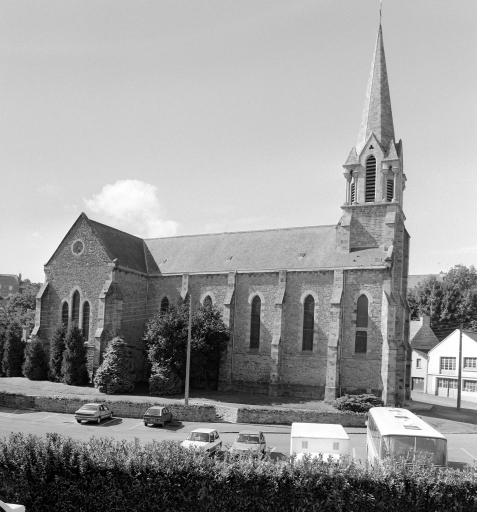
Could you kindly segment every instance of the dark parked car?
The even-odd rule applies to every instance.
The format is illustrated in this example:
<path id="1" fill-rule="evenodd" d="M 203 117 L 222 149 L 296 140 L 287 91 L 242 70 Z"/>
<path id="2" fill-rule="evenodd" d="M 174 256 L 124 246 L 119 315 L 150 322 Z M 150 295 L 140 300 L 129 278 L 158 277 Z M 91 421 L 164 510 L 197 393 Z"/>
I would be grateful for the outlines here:
<path id="1" fill-rule="evenodd" d="M 172 414 L 167 407 L 157 406 L 153 406 L 146 411 L 143 418 L 144 423 L 145 427 L 149 425 L 147 424 L 164 426 L 166 422 L 172 422 Z"/>

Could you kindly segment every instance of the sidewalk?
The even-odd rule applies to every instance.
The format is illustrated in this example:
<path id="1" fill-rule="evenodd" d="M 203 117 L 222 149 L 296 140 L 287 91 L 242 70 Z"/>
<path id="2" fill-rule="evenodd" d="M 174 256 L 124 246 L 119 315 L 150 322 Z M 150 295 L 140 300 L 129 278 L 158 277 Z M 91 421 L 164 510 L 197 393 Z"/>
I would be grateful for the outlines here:
<path id="1" fill-rule="evenodd" d="M 412 391 L 411 396 L 413 402 L 419 402 L 447 407 L 456 409 L 457 401 L 455 398 L 451 398 L 438 396 L 430 394 Z M 477 411 L 477 403 L 466 401 L 461 400 L 461 409 L 464 409 Z"/>

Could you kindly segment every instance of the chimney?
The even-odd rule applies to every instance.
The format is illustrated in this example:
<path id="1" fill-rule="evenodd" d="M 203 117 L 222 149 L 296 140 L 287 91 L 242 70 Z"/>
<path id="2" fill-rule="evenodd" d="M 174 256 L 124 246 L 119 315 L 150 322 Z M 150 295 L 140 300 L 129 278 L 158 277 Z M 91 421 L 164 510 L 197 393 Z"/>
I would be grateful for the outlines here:
<path id="1" fill-rule="evenodd" d="M 424 316 L 420 316 L 420 320 L 421 326 L 429 326 L 430 328 L 430 316 L 426 315 L 422 315 Z"/>

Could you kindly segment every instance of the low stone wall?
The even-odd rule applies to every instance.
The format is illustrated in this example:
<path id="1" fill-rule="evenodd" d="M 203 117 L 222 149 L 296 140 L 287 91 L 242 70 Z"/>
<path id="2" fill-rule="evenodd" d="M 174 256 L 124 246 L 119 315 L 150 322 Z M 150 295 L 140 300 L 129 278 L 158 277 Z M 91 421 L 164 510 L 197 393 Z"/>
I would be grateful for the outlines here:
<path id="1" fill-rule="evenodd" d="M 340 412 L 332 413 L 301 409 L 256 408 L 243 408 L 238 408 L 235 422 L 240 423 L 273 424 L 291 424 L 295 422 L 312 423 L 339 424 L 348 427 L 365 427 L 366 414 L 360 414 L 345 412 Z"/>
<path id="2" fill-rule="evenodd" d="M 215 407 L 216 413 L 224 422 L 237 423 L 238 414 L 238 410 L 240 410 L 236 407 L 232 407 L 228 406 L 216 405 Z"/>
<path id="3" fill-rule="evenodd" d="M 192 405 L 186 406 L 182 404 L 137 403 L 91 399 L 89 400 L 76 397 L 29 396 L 5 394 L 0 392 L 0 406 L 16 409 L 34 409 L 40 411 L 64 413 L 68 413 L 72 414 L 86 403 L 90 402 L 103 403 L 109 406 L 116 416 L 142 419 L 144 412 L 153 405 L 166 405 L 173 414 L 173 418 L 181 421 L 204 422 L 214 422 L 216 413 L 215 407 L 211 405 Z"/>
<path id="4" fill-rule="evenodd" d="M 0 407 L 3 407 L 17 409 L 33 409 L 35 402 L 35 396 L 16 395 L 8 394 L 0 392 Z"/>

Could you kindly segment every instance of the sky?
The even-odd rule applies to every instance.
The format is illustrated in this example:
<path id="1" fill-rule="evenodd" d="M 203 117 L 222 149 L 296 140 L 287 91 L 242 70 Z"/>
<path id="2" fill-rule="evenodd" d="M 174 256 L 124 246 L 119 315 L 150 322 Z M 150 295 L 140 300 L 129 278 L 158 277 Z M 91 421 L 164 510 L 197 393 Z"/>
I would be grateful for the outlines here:
<path id="1" fill-rule="evenodd" d="M 344 162 L 357 139 L 379 21 L 379 0 L 0 0 L 0 273 L 20 274 L 36 283 L 44 280 L 43 267 L 82 211 L 92 219 L 145 238 L 215 232 L 337 224 L 345 197 Z M 382 23 L 396 138 L 403 140 L 406 186 L 403 205 L 411 241 L 410 274 L 442 272 L 457 264 L 474 265 L 477 259 L 477 188 L 475 152 L 477 137 L 476 0 L 383 0 Z"/>

